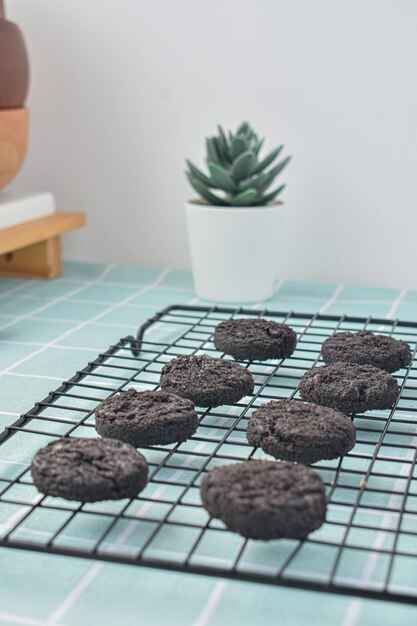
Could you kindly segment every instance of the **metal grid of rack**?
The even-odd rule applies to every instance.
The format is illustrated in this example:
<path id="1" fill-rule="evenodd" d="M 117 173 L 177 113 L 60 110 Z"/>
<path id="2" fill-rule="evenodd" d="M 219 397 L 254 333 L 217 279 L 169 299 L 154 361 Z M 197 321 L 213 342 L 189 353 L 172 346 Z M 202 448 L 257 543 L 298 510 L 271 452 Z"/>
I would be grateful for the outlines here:
<path id="1" fill-rule="evenodd" d="M 368 318 L 304 314 L 186 305 L 167 307 L 142 326 L 136 338 L 124 337 L 23 415 L 0 435 L 0 546 L 105 560 L 229 578 L 417 604 L 417 380 L 415 363 L 396 374 L 402 392 L 390 411 L 372 411 L 353 417 L 357 430 L 357 445 L 342 459 L 318 463 L 314 465 L 326 484 L 329 511 L 324 526 L 304 540 L 250 541 L 227 531 L 221 522 L 210 518 L 199 500 L 199 482 L 204 473 L 216 465 L 254 458 L 266 458 L 262 451 L 250 447 L 245 438 L 247 419 L 253 409 L 270 399 L 297 398 L 299 381 L 305 371 L 319 362 L 321 341 L 336 331 L 369 329 L 409 341 L 414 356 L 417 344 L 417 323 Z M 82 504 L 39 495 L 31 482 L 29 465 L 35 450 L 60 436 L 97 436 L 94 427 L 94 408 L 106 397 L 133 387 L 140 390 L 157 388 L 162 365 L 177 355 L 204 352 L 220 357 L 212 341 L 214 328 L 219 322 L 232 316 L 253 317 L 262 316 L 291 324 L 299 336 L 295 353 L 285 360 L 247 363 L 256 383 L 254 394 L 236 404 L 199 411 L 199 427 L 194 437 L 180 444 L 142 449 L 151 468 L 148 487 L 133 500 Z"/>

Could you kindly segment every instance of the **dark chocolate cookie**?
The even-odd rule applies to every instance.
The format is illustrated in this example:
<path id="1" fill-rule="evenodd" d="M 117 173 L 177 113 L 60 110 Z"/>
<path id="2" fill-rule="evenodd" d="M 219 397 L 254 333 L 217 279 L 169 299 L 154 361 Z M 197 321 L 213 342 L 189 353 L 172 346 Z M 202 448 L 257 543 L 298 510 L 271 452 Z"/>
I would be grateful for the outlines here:
<path id="1" fill-rule="evenodd" d="M 41 448 L 34 456 L 31 465 L 33 482 L 40 492 L 46 495 L 84 502 L 132 498 L 142 491 L 147 482 L 148 469 L 146 460 L 143 455 L 130 445 L 113 439 L 79 438 L 60 438 Z"/>
<path id="2" fill-rule="evenodd" d="M 341 410 L 345 413 L 360 413 L 374 409 L 387 409 L 391 407 L 397 398 L 399 391 L 397 382 L 388 372 L 370 365 L 363 365 L 352 363 L 337 362 L 332 364 L 313 368 L 305 373 L 301 380 L 300 387 L 301 397 L 306 400 Z"/>
<path id="3" fill-rule="evenodd" d="M 221 322 L 215 329 L 214 342 L 216 349 L 231 355 L 236 359 L 247 360 L 256 360 L 279 359 L 289 357 L 294 351 L 297 340 L 297 336 L 293 329 L 286 325 L 265 319 L 232 319 Z"/>
<path id="4" fill-rule="evenodd" d="M 374 334 L 368 331 L 360 331 L 356 333 L 346 332 L 337 333 L 327 339 L 323 342 L 321 351 L 324 361 L 328 364 L 336 362 L 347 362 L 372 365 L 390 372 L 394 372 L 401 368 L 408 366 L 411 360 L 411 351 L 409 345 L 404 341 L 395 339 L 389 336 L 378 334 Z"/>
<path id="5" fill-rule="evenodd" d="M 173 393 L 192 400 L 197 406 L 211 407 L 238 402 L 243 397 L 253 392 L 254 382 L 251 374 L 245 367 L 233 361 L 210 357 L 209 355 L 202 354 L 200 355 L 184 355 L 173 359 L 162 368 L 160 384 L 163 391 Z"/>
<path id="6" fill-rule="evenodd" d="M 185 440 L 194 434 L 198 425 L 198 416 L 192 401 L 171 393 L 160 391 L 147 391 L 139 392 L 132 388 L 125 392 L 107 399 L 95 410 L 96 420 L 96 430 L 101 436 L 118 439 L 137 447 L 145 445 L 164 445 Z"/>
<path id="7" fill-rule="evenodd" d="M 293 400 L 284 400 L 280 401 L 272 401 L 260 407 L 251 414 L 247 430 L 247 439 L 251 445 L 262 448 L 265 452 L 277 458 L 301 463 L 310 464 L 325 459 L 333 459 L 344 455 L 354 446 L 356 438 L 356 430 L 350 418 L 341 412 L 331 408 L 311 403 L 306 403 Z"/>
<path id="8" fill-rule="evenodd" d="M 218 467 L 210 471 L 201 482 L 200 492 L 203 504 L 211 516 L 221 519 L 228 529 L 249 538 L 267 540 L 279 538 L 303 538 L 323 524 L 326 512 L 326 503 L 324 485 L 319 475 L 311 469 L 303 465 L 286 462 L 276 462 L 255 460 Z"/>

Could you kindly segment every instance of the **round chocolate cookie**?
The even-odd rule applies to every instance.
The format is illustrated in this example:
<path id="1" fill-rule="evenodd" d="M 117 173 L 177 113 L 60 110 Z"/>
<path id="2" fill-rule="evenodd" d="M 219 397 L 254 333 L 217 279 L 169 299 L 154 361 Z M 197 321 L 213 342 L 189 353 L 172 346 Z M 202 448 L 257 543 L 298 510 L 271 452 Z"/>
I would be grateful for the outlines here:
<path id="1" fill-rule="evenodd" d="M 398 396 L 399 390 L 397 382 L 388 372 L 370 365 L 363 365 L 352 363 L 337 362 L 332 364 L 313 368 L 305 373 L 301 379 L 300 388 L 301 397 L 305 400 L 338 409 L 346 413 L 360 413 L 374 409 L 387 409 L 391 407 Z"/>
<path id="2" fill-rule="evenodd" d="M 236 359 L 247 360 L 256 360 L 279 359 L 289 357 L 294 351 L 297 340 L 297 336 L 293 329 L 286 325 L 265 319 L 232 319 L 221 322 L 216 328 L 214 334 L 214 342 L 216 349 L 231 355 Z"/>
<path id="3" fill-rule="evenodd" d="M 118 439 L 137 447 L 145 445 L 164 445 L 176 442 L 182 442 L 194 434 L 198 425 L 198 416 L 192 401 L 171 393 L 160 391 L 147 391 L 139 392 L 132 388 L 126 392 L 107 398 L 95 411 L 97 432 L 102 436 Z"/>
<path id="4" fill-rule="evenodd" d="M 305 403 L 294 400 L 272 401 L 263 405 L 251 414 L 247 430 L 247 440 L 252 445 L 258 447 L 275 458 L 309 464 L 325 459 L 333 459 L 344 455 L 354 446 L 356 439 L 356 430 L 350 418 L 341 412 L 331 408 L 311 403 Z"/>
<path id="5" fill-rule="evenodd" d="M 378 334 L 374 334 L 368 331 L 360 331 L 356 333 L 346 332 L 337 333 L 327 339 L 323 342 L 321 351 L 324 361 L 328 364 L 336 362 L 347 362 L 372 365 L 390 372 L 394 372 L 401 368 L 408 366 L 411 360 L 411 351 L 409 345 L 404 341 L 395 339 L 389 336 Z"/>
<path id="6" fill-rule="evenodd" d="M 228 529 L 249 538 L 267 540 L 281 538 L 303 538 L 323 524 L 326 512 L 326 502 L 324 486 L 320 476 L 313 470 L 303 465 L 286 462 L 276 462 L 255 460 L 218 467 L 210 471 L 201 482 L 200 492 L 203 504 L 211 516 L 221 519 Z"/>
<path id="7" fill-rule="evenodd" d="M 243 397 L 253 392 L 254 382 L 251 374 L 246 368 L 236 362 L 212 357 L 206 354 L 199 355 L 184 355 L 173 359 L 162 368 L 160 383 L 161 390 L 179 395 L 193 401 L 196 405 L 206 407 L 213 407 L 237 402 Z"/>
<path id="8" fill-rule="evenodd" d="M 146 487 L 148 472 L 147 462 L 143 455 L 130 445 L 113 439 L 79 438 L 60 438 L 41 448 L 32 459 L 31 468 L 33 482 L 40 492 L 46 495 L 84 502 L 132 498 Z"/>

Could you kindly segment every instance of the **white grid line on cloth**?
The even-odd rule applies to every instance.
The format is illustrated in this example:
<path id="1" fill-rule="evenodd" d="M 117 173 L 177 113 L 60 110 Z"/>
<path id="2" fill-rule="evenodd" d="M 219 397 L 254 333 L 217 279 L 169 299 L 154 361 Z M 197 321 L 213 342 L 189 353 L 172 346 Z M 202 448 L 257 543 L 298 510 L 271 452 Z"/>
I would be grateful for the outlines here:
<path id="1" fill-rule="evenodd" d="M 46 343 L 41 347 L 30 354 L 23 357 L 11 365 L 1 370 L 0 375 L 7 373 L 16 367 L 29 360 L 34 356 L 42 353 L 50 347 L 54 347 L 58 342 L 90 324 L 94 321 L 99 319 L 107 313 L 120 307 L 127 303 L 131 299 L 142 293 L 144 293 L 152 289 L 153 285 L 159 283 L 166 276 L 170 269 L 164 268 L 154 282 L 140 289 L 118 302 L 109 304 L 108 307 L 99 313 L 88 319 L 78 323 L 75 327 L 69 329 L 54 339 Z"/>
<path id="2" fill-rule="evenodd" d="M 342 626 L 353 626 L 356 624 L 361 612 L 363 604 L 361 599 L 357 598 L 353 598 L 349 603 L 341 625 Z"/>
<path id="3" fill-rule="evenodd" d="M 117 281 L 109 280 L 105 280 L 103 285 L 113 286 L 118 287 L 116 286 L 128 287 L 136 289 L 147 285 L 151 283 L 145 281 L 143 282 Z M 155 288 L 158 290 L 163 290 L 187 292 L 194 293 L 193 288 L 189 287 L 180 287 L 173 285 L 161 285 Z M 73 279 L 63 276 L 59 280 L 64 283 L 85 282 L 81 279 Z M 170 268 L 170 271 L 175 271 L 175 268 Z M 113 263 L 113 268 L 115 265 Z"/>
<path id="4" fill-rule="evenodd" d="M 43 317 L 36 315 L 28 317 L 32 320 L 46 322 L 70 323 L 79 324 L 82 320 L 73 318 L 53 317 Z M 124 328 L 131 329 L 137 325 L 133 323 L 131 324 L 121 322 L 103 322 L 101 321 L 93 322 L 86 320 L 90 324 L 101 327 L 116 328 Z M 341 304 L 379 304 L 388 305 L 392 301 L 373 300 L 365 301 L 337 299 L 333 302 L 337 302 Z M 12 340 L 0 339 L 0 343 L 5 343 L 25 345 L 43 345 L 47 342 L 28 342 L 16 340 Z M 143 309 L 158 308 L 158 305 L 134 305 L 128 304 L 124 307 L 132 309 Z M 260 302 L 250 306 L 252 309 L 264 308 L 268 308 L 268 302 Z M 15 319 L 16 317 L 8 314 L 2 316 Z M 390 311 L 384 316 L 388 319 L 391 319 Z M 74 347 L 76 349 L 90 349 L 83 347 Z M 97 304 L 97 301 L 90 301 L 89 304 Z M 276 301 L 272 304 L 279 306 L 279 301 Z M 106 302 L 109 307 L 114 303 Z M 70 349 L 73 347 L 68 346 L 61 346 Z M 300 302 L 308 299 L 300 298 Z M 401 303 L 398 299 L 397 306 Z M 106 314 L 107 310 L 101 313 Z M 291 299 L 296 300 L 296 298 L 291 297 Z M 380 330 L 384 327 L 380 325 Z M 195 298 L 196 302 L 199 299 Z M 322 307 L 321 312 L 324 312 Z M 316 299 L 311 299 L 315 301 Z M 417 311 L 417 303 L 416 308 Z"/>
<path id="5" fill-rule="evenodd" d="M 340 298 L 336 296 L 332 302 L 327 305 L 327 301 L 323 306 L 329 307 L 334 302 L 345 304 L 358 304 L 365 305 L 369 304 L 388 305 L 393 305 L 392 299 L 388 299 L 370 298 L 366 299 L 356 298 Z M 316 303 L 323 300 L 323 296 L 304 296 L 293 294 L 282 295 L 282 300 L 292 300 L 296 302 L 307 302 Z M 112 304 L 112 301 L 95 299 L 86 299 L 76 298 L 69 296 L 71 303 L 91 305 L 107 305 Z M 274 305 L 279 304 L 280 295 L 275 300 L 276 292 L 273 299 L 271 298 L 265 301 L 259 301 L 250 307 L 255 309 L 270 304 Z M 54 298 L 26 295 L 22 295 L 18 297 L 25 300 L 34 301 L 55 300 Z M 130 309 L 150 308 L 151 304 L 131 303 L 125 306 Z M 403 290 L 400 295 L 395 301 L 395 311 L 407 294 L 408 290 Z M 0 312 L 0 315 L 4 317 L 14 317 L 13 314 Z M 80 321 L 73 319 L 55 318 L 59 321 Z M 49 317 L 45 318 L 39 317 L 39 319 L 48 320 L 54 319 Z M 0 300 L 4 297 L 9 294 L 0 294 Z M 178 288 L 175 292 L 180 293 L 184 291 Z M 391 318 L 394 313 L 394 311 L 386 316 Z M 137 288 L 149 286 L 147 285 L 138 285 Z M 154 287 L 156 291 L 162 287 Z M 189 293 L 189 290 L 184 290 L 185 293 Z M 166 291 L 172 291 L 169 287 Z M 108 285 L 104 282 L 99 284 Z M 414 303 L 407 303 L 412 306 Z M 60 297 L 64 298 L 65 294 Z"/>
<path id="6" fill-rule="evenodd" d="M 43 318 L 35 316 L 29 319 L 32 320 L 53 323 L 58 322 L 79 324 L 78 323 L 83 320 L 71 318 Z M 104 327 L 119 327 L 130 328 L 136 324 L 128 324 L 121 322 L 120 323 L 114 322 L 95 322 L 94 325 Z M 19 343 L 28 344 L 29 342 L 18 341 L 10 340 L 1 340 L 0 338 L 0 342 Z M 151 308 L 150 306 L 145 308 Z M 110 305 L 110 303 L 107 304 Z"/>
<path id="7" fill-rule="evenodd" d="M 10 295 L 27 287 L 28 283 L 24 282 L 22 283 L 14 286 L 4 292 L 0 293 L 0 297 L 5 298 L 9 297 Z"/>
<path id="8" fill-rule="evenodd" d="M 47 309 L 64 300 L 68 299 L 72 302 L 79 304 L 96 305 L 105 305 L 110 306 L 116 303 L 105 300 L 76 299 L 71 297 L 71 293 L 53 299 L 48 303 L 29 313 L 20 316 L 16 316 L 10 313 L 0 313 L 0 316 L 12 319 L 12 324 L 8 322 L 0 326 L 0 330 L 13 325 L 24 319 L 31 319 L 41 322 L 62 322 L 78 324 L 82 321 L 89 321 L 68 317 L 38 317 L 37 313 Z M 392 303 L 392 300 L 388 300 L 368 299 L 364 300 L 353 298 L 339 298 L 334 292 L 321 308 L 319 312 L 324 313 L 330 306 L 336 302 L 343 304 L 367 304 L 388 305 Z M 403 290 L 384 317 L 387 319 L 391 319 L 398 307 L 402 302 L 408 291 Z M 324 298 L 318 297 L 288 295 L 283 297 L 286 299 L 303 302 L 321 302 Z M 123 322 L 92 322 L 88 322 L 98 326 L 111 327 L 131 328 L 134 324 L 127 324 Z M 124 305 L 127 309 L 147 309 L 159 306 L 153 303 L 145 304 L 134 304 L 128 303 Z M 266 301 L 258 302 L 250 307 L 255 309 L 263 307 L 268 308 L 272 303 L 275 307 L 280 305 L 279 299 L 272 302 Z M 140 286 L 147 291 L 150 289 L 157 289 L 153 284 Z M 42 298 L 33 298 L 26 295 L 27 300 L 45 300 Z M 11 343 L 19 343 L 24 344 L 27 342 L 7 340 Z M 336 288 L 339 290 L 343 288 L 343 285 Z M 93 282 L 97 281 L 90 281 L 89 286 Z M 183 290 L 178 289 L 179 292 Z"/>
<path id="9" fill-rule="evenodd" d="M 325 303 L 319 310 L 320 315 L 321 314 L 328 310 L 332 304 L 336 301 L 344 286 L 343 284 L 338 284 L 333 293 L 330 297 Z"/>
<path id="10" fill-rule="evenodd" d="M 111 304 L 115 301 L 92 299 L 87 299 L 75 298 L 71 297 L 70 300 L 71 303 L 79 304 L 94 305 L 104 305 L 106 306 Z M 30 301 L 43 301 L 47 298 L 36 296 L 23 295 L 18 298 Z M 150 305 L 138 303 L 136 304 L 130 304 L 126 306 L 131 309 L 140 308 L 148 308 Z M 146 287 L 148 285 L 138 285 L 136 290 L 142 287 Z M 10 316 L 10 314 L 3 314 L 3 316 Z M 49 317 L 46 319 L 50 319 Z"/>
<path id="11" fill-rule="evenodd" d="M 355 626 L 359 617 L 364 602 L 363 599 L 353 598 L 349 604 L 341 626 Z M 382 547 L 384 541 L 388 533 L 381 528 L 389 528 L 390 521 L 395 519 L 396 513 L 388 511 L 382 515 L 380 527 L 373 542 L 372 547 L 375 548 Z M 365 584 L 372 580 L 372 576 L 377 566 L 380 555 L 375 552 L 371 552 L 368 556 L 365 562 L 362 575 L 360 579 Z M 409 464 L 413 461 L 414 451 L 410 450 L 407 454 L 407 462 L 402 465 L 399 474 L 400 478 L 395 481 L 393 489 L 401 488 L 403 480 L 408 474 L 410 470 Z M 397 493 L 391 495 L 387 505 L 393 509 L 403 495 L 399 490 Z M 412 437 L 410 444 L 417 445 L 417 431 L 416 436 Z"/>
<path id="12" fill-rule="evenodd" d="M 21 461 L 14 461 L 6 459 L 0 459 L 0 463 L 3 463 L 7 465 L 9 464 L 14 465 L 18 465 L 22 466 L 27 467 L 27 461 L 26 463 Z"/>
<path id="13" fill-rule="evenodd" d="M 168 557 L 183 555 L 182 551 L 166 548 L 152 548 L 153 552 L 159 556 Z M 115 541 L 106 543 L 109 549 L 114 549 L 122 545 L 128 548 L 137 549 L 137 546 L 128 543 Z M 216 557 L 211 555 L 205 555 L 204 560 L 214 565 L 222 564 L 229 559 Z M 49 532 L 30 529 L 25 530 L 26 534 L 35 537 L 50 537 Z M 91 545 L 91 540 L 81 538 L 70 534 L 63 535 L 70 540 L 77 540 L 81 544 L 85 543 Z M 356 577 L 342 576 L 340 582 L 347 583 L 357 582 Z M 306 570 L 301 568 L 297 568 L 297 573 L 301 575 L 306 575 L 311 577 L 312 573 L 311 570 Z M 250 568 L 258 566 L 260 563 L 245 559 L 245 565 Z M 264 569 L 274 574 L 277 568 L 272 565 L 265 565 Z M 218 577 L 215 581 L 224 581 L 227 587 L 228 581 Z M 136 520 L 132 520 L 131 524 L 135 525 L 140 521 L 139 518 Z M 104 567 L 106 563 L 97 561 L 96 563 Z"/>
<path id="14" fill-rule="evenodd" d="M 23 341 L 16 340 L 0 339 L 0 343 L 8 345 L 8 344 L 13 345 L 37 346 L 44 345 L 45 342 L 41 342 Z"/>
<path id="15" fill-rule="evenodd" d="M 192 626 L 206 626 L 213 612 L 216 608 L 227 587 L 227 582 L 223 579 L 217 580 L 214 588 L 204 604 L 199 614 L 194 622 Z"/>
<path id="16" fill-rule="evenodd" d="M 53 625 L 57 624 L 78 598 L 90 585 L 104 567 L 104 563 L 100 562 L 95 562 L 86 573 L 53 612 L 49 616 L 46 623 L 49 625 Z M 123 531 L 117 536 L 116 543 L 121 546 L 129 537 L 136 527 L 136 523 L 132 520 Z M 184 470 L 178 470 L 174 473 L 172 478 L 179 479 L 189 465 L 194 461 L 190 458 L 186 457 L 183 464 Z M 155 494 L 158 498 L 169 488 L 168 484 L 156 488 Z M 150 502 L 141 506 L 139 512 L 145 513 L 151 507 L 152 503 Z M 200 443 L 195 449 L 202 450 L 206 447 L 207 443 Z M 218 429 L 214 428 L 209 433 L 216 434 Z M 189 304 L 193 304 L 197 298 L 190 299 Z M 163 276 L 159 276 L 157 281 L 163 279 Z"/>
<path id="17" fill-rule="evenodd" d="M 30 318 L 34 314 L 41 312 L 60 302 L 65 301 L 75 293 L 81 292 L 90 286 L 101 282 L 114 266 L 114 263 L 109 263 L 97 279 L 88 281 L 65 294 L 52 299 L 38 308 L 20 316 L 16 316 L 10 321 L 0 326 L 0 331 L 10 327 L 18 322 Z"/>
<path id="18" fill-rule="evenodd" d="M 392 319 L 396 313 L 399 306 L 401 304 L 407 293 L 407 291 L 406 290 L 402 290 L 399 295 L 393 303 L 387 314 L 387 319 Z"/>
<path id="19" fill-rule="evenodd" d="M 93 347 L 77 346 L 70 346 L 57 344 L 57 345 L 53 347 L 58 347 L 63 350 L 75 351 L 82 351 L 95 352 L 97 355 L 97 346 Z M 39 347 L 46 346 L 49 342 L 25 342 L 15 341 L 17 342 L 11 341 L 6 340 L 4 341 L 0 340 L 0 344 L 2 343 L 15 345 L 22 346 L 30 346 Z M 134 324 L 133 326 L 129 326 L 129 328 L 135 327 Z"/>
<path id="20" fill-rule="evenodd" d="M 25 378 L 34 378 L 44 380 L 51 380 L 60 382 L 64 382 L 63 381 L 62 377 L 51 376 L 40 374 L 21 373 L 17 372 L 10 371 L 6 373 L 8 374 L 6 375 L 11 376 Z"/>
<path id="21" fill-rule="evenodd" d="M 364 603 L 363 599 L 353 598 L 349 604 L 341 626 L 355 626 L 359 618 Z M 362 581 L 366 582 L 371 579 L 372 574 L 377 566 L 379 555 L 372 552 L 368 557 L 364 567 Z M 408 290 L 401 290 L 399 296 L 395 299 L 386 316 L 388 319 L 392 319 L 396 313 L 399 306 L 406 296 Z M 387 533 L 380 530 L 377 534 L 373 544 L 374 547 L 384 540 Z M 385 513 L 382 518 L 381 523 L 381 527 L 390 522 L 393 517 L 393 513 Z M 407 464 L 402 464 L 400 471 L 400 475 L 407 475 L 409 468 Z M 396 494 L 390 497 L 389 503 L 391 507 L 402 494 Z M 400 487 L 403 480 L 399 479 L 395 482 L 395 487 Z M 411 450 L 407 455 L 411 461 L 413 457 L 413 453 Z M 411 440 L 415 443 L 415 437 Z M 379 329 L 383 328 L 382 325 Z"/>
<path id="22" fill-rule="evenodd" d="M 64 600 L 51 615 L 47 620 L 47 624 L 54 624 L 62 618 L 75 601 L 89 586 L 105 566 L 104 562 L 95 562 Z M 122 546 L 136 528 L 136 521 L 132 520 L 120 534 L 117 538 L 115 544 L 118 546 Z M 175 480 L 181 477 L 188 466 L 192 463 L 192 459 L 186 458 L 183 464 L 184 470 L 176 470 L 172 476 Z M 168 489 L 170 485 L 162 485 L 155 490 L 155 497 L 159 498 Z M 138 514 L 145 513 L 153 505 L 150 501 L 140 507 Z M 201 443 L 195 449 L 201 452 L 207 444 Z M 213 429 L 209 432 L 214 435 L 218 429 Z"/>
<path id="23" fill-rule="evenodd" d="M 172 285 L 160 285 L 154 288 L 158 291 L 174 291 L 190 293 L 194 293 L 193 288 L 189 287 L 180 287 Z M 144 286 L 149 283 L 136 283 L 112 281 L 107 281 L 107 280 L 103 283 L 106 285 L 112 286 L 133 287 Z"/>
<path id="24" fill-rule="evenodd" d="M 107 305 L 112 304 L 115 300 L 103 300 L 92 298 L 93 299 L 81 298 L 75 298 L 70 296 L 71 303 L 82 304 L 90 304 Z M 31 295 L 27 295 L 20 295 L 19 299 L 31 301 L 43 301 L 53 299 L 53 297 Z M 128 308 L 145 308 L 149 305 L 139 303 L 137 304 L 130 304 Z M 6 299 L 7 294 L 0 294 L 0 301 L 2 298 Z M 145 287 L 148 285 L 137 285 L 135 291 L 141 287 Z M 5 316 L 10 316 L 10 314 L 5 314 L 1 314 Z M 103 283 L 101 284 L 105 285 L 108 283 Z M 179 293 L 178 289 L 175 293 Z"/>
<path id="25" fill-rule="evenodd" d="M 8 532 L 9 528 L 12 528 L 15 522 L 18 522 L 19 520 L 22 516 L 23 515 L 22 510 L 25 507 L 22 507 L 17 510 L 4 522 L 0 523 L 0 532 Z"/>
<path id="26" fill-rule="evenodd" d="M 7 612 L 0 611 L 0 622 L 6 622 L 6 624 L 11 625 L 35 626 L 43 626 L 44 622 L 36 619 L 25 616 L 21 616 L 16 614 L 12 614 Z"/>
<path id="27" fill-rule="evenodd" d="M 79 597 L 90 585 L 104 566 L 104 564 L 99 562 L 94 562 L 93 564 L 82 577 L 74 586 L 64 599 L 50 615 L 44 623 L 45 625 L 57 625 L 65 614 L 74 604 Z"/>
<path id="28" fill-rule="evenodd" d="M 63 382 L 62 377 L 58 377 L 41 374 L 35 374 L 15 372 L 13 370 L 5 371 L 0 370 L 0 377 L 3 373 L 8 376 L 35 378 L 50 380 L 54 380 L 59 382 Z M 78 351 L 82 350 L 84 351 L 97 353 L 97 348 L 87 348 L 83 346 L 67 346 L 58 344 L 53 346 L 52 346 L 63 350 Z M 151 326 L 147 331 L 147 335 L 149 335 L 157 330 L 162 324 L 162 322 L 157 322 Z M 50 347 L 48 342 L 32 344 L 32 343 L 19 342 L 19 345 L 32 345 Z M 2 414 L 12 416 L 18 416 L 21 414 L 16 412 L 1 411 L 0 409 L 0 415 Z M 190 305 L 194 304 L 199 298 L 193 298 L 186 304 Z M 106 386 L 105 382 L 95 381 L 96 386 Z M 28 356 L 28 359 L 35 354 L 35 351 Z"/>

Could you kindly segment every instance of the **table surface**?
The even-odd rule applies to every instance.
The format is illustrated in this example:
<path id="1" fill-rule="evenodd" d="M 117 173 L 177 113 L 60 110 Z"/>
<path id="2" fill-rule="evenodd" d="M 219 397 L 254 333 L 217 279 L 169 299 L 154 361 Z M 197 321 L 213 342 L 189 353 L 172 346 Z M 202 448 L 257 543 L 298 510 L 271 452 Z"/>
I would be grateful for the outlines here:
<path id="1" fill-rule="evenodd" d="M 25 552 L 2 548 L 0 552 L 0 623 L 8 624 L 114 625 L 226 626 L 262 624 L 341 626 L 370 626 L 405 622 L 416 623 L 417 609 L 413 607 L 248 583 L 242 583 L 123 565 L 101 563 L 69 557 Z M 204 304 L 194 296 L 191 273 L 186 271 L 95 263 L 66 262 L 63 277 L 50 282 L 0 278 L 0 431 L 22 413 L 118 338 L 136 332 L 137 327 L 157 311 L 171 304 Z M 267 303 L 269 309 L 314 313 L 320 312 L 417 320 L 417 293 L 383 288 L 370 288 L 288 280 L 280 283 L 276 293 Z M 0 455 L 0 464 L 18 462 Z M 0 519 L 0 531 L 7 524 L 7 520 Z M 262 308 L 264 303 L 258 303 L 252 308 Z"/>

